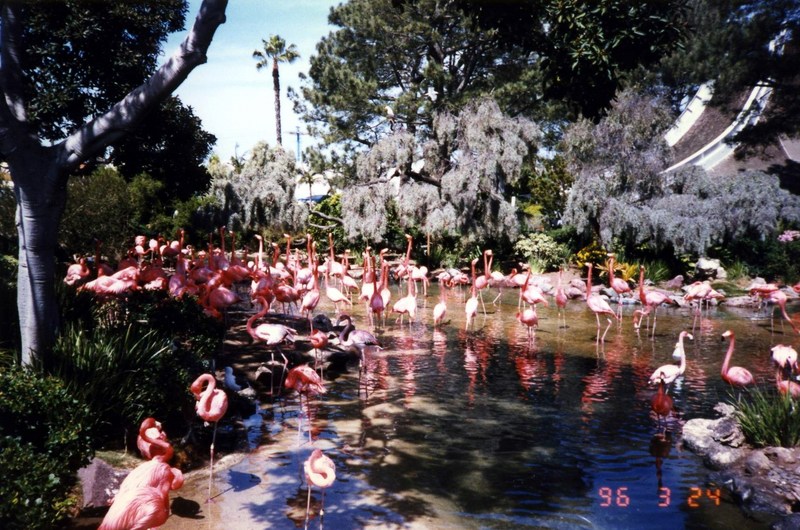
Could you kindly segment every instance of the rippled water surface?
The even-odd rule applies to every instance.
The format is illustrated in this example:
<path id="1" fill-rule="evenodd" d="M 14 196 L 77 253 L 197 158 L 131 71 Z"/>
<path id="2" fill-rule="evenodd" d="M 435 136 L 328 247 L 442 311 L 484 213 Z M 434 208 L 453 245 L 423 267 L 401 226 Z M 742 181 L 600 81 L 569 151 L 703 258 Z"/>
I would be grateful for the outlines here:
<path id="1" fill-rule="evenodd" d="M 772 332 L 768 315 L 749 309 L 712 309 L 696 322 L 693 341 L 686 341 L 687 371 L 672 390 L 676 411 L 667 423 L 665 440 L 654 436 L 660 431 L 649 407 L 654 390 L 646 382 L 656 366 L 674 362 L 671 355 L 680 330 L 693 328 L 689 309 L 659 309 L 656 337 L 632 329 L 632 306 L 625 307 L 622 325 L 612 326 L 603 345 L 596 344 L 596 319 L 581 300 L 569 302 L 566 327 L 558 326 L 554 307 L 539 309 L 540 325 L 532 343 L 516 319 L 517 293 L 506 290 L 499 305 L 487 304 L 485 317 L 480 311 L 473 331 L 464 330 L 464 292 L 448 293 L 448 325 L 433 330 L 431 311 L 439 296 L 434 286 L 426 299 L 421 299 L 417 323 L 400 325 L 391 318 L 375 331 L 385 350 L 369 352 L 367 375 L 359 382 L 357 368 L 327 381 L 328 392 L 302 408 L 296 396 L 261 405 L 259 413 L 247 421 L 255 449 L 239 464 L 215 475 L 215 503 L 199 505 L 199 511 L 181 510 L 181 502 L 191 505 L 191 489 L 179 491 L 174 513 L 165 528 L 295 528 L 304 524 L 307 494 L 301 467 L 313 448 L 320 448 L 336 463 L 337 481 L 325 493 L 312 489 L 310 528 L 320 528 L 319 512 L 324 500 L 323 528 L 566 528 L 664 528 L 766 528 L 769 522 L 747 519 L 720 486 L 709 482 L 700 458 L 680 446 L 681 424 L 694 417 L 715 417 L 713 405 L 734 395 L 718 374 L 728 344 L 720 339 L 726 328 L 737 332 L 733 364 L 748 367 L 764 385 L 770 380 L 769 346 L 797 342 L 777 319 Z M 351 309 L 359 327 L 367 327 L 362 306 Z M 319 307 L 333 316 L 333 307 Z"/>

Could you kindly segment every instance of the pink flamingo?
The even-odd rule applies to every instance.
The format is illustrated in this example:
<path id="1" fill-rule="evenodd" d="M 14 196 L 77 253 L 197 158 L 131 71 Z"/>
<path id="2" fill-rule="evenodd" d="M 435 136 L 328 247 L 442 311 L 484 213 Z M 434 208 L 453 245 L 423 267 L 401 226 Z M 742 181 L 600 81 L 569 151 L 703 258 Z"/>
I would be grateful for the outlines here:
<path id="1" fill-rule="evenodd" d="M 157 487 L 149 486 L 143 486 L 117 495 L 115 501 L 111 506 L 97 530 L 143 530 L 159 527 L 165 523 L 170 515 L 169 504 L 169 484 L 164 483 Z"/>
<path id="2" fill-rule="evenodd" d="M 137 446 L 143 458 L 150 460 L 157 456 L 166 456 L 167 452 L 172 450 L 172 446 L 168 444 L 166 432 L 163 431 L 161 423 L 151 417 L 147 417 L 142 421 L 137 438 Z M 167 446 L 160 443 L 156 443 L 155 440 L 167 443 Z"/>
<path id="3" fill-rule="evenodd" d="M 415 282 L 409 278 L 407 281 L 407 295 L 396 301 L 392 308 L 392 313 L 398 313 L 399 315 L 398 320 L 402 326 L 403 317 L 406 313 L 409 318 L 409 324 L 415 320 L 416 316 L 417 303 L 416 296 Z"/>
<path id="4" fill-rule="evenodd" d="M 362 371 L 366 371 L 366 350 L 371 347 L 381 349 L 379 342 L 373 334 L 368 331 L 356 329 L 350 316 L 346 314 L 341 314 L 337 320 L 336 325 L 338 326 L 343 322 L 347 323 L 340 332 L 339 337 L 339 345 L 344 349 L 357 354 L 359 361 L 359 393 L 360 391 L 360 380 Z"/>
<path id="5" fill-rule="evenodd" d="M 616 278 L 614 269 L 615 261 L 615 257 L 613 253 L 609 253 L 608 267 L 609 281 L 610 287 L 617 293 L 618 299 L 618 308 L 620 321 L 622 316 L 622 298 L 625 293 L 631 293 L 631 288 L 627 281 L 620 278 Z"/>
<path id="6" fill-rule="evenodd" d="M 348 297 L 343 294 L 338 288 L 330 286 L 329 283 L 329 278 L 330 274 L 329 270 L 326 270 L 325 275 L 325 292 L 328 299 L 333 303 L 335 307 L 336 313 L 339 313 L 339 303 L 344 303 L 347 305 L 352 305 Z"/>
<path id="7" fill-rule="evenodd" d="M 722 338 L 729 338 L 730 340 L 726 355 L 721 370 L 722 379 L 733 386 L 738 387 L 744 387 L 754 384 L 755 380 L 751 372 L 742 367 L 736 366 L 729 367 L 730 360 L 734 351 L 735 337 L 733 330 L 727 330 L 722 334 Z"/>
<path id="8" fill-rule="evenodd" d="M 320 351 L 327 346 L 329 342 L 329 338 L 327 334 L 318 329 L 314 330 L 312 325 L 311 332 L 309 339 L 311 344 L 315 351 L 315 369 L 319 360 Z"/>
<path id="9" fill-rule="evenodd" d="M 322 527 L 322 519 L 324 516 L 324 491 L 334 483 L 335 479 L 335 464 L 330 458 L 324 455 L 320 449 L 314 449 L 309 457 L 304 463 L 304 472 L 308 487 L 307 509 L 306 514 L 305 527 L 307 530 L 310 509 L 311 489 L 311 485 L 321 488 L 322 492 L 322 498 L 320 512 L 320 527 Z"/>
<path id="10" fill-rule="evenodd" d="M 374 327 L 376 318 L 380 319 L 385 316 L 385 312 L 390 296 L 390 292 L 387 285 L 388 279 L 388 264 L 384 261 L 382 264 L 380 290 L 376 283 L 376 285 L 369 299 L 370 319 Z M 375 260 L 373 255 L 372 260 L 372 268 L 375 269 Z M 384 292 L 388 293 L 386 297 L 383 296 Z"/>
<path id="11" fill-rule="evenodd" d="M 190 389 L 197 401 L 195 407 L 197 415 L 206 422 L 214 422 L 214 427 L 210 449 L 210 472 L 208 488 L 208 500 L 211 501 L 211 487 L 213 479 L 213 465 L 215 442 L 215 438 L 218 422 L 223 417 L 227 411 L 228 405 L 228 398 L 226 393 L 222 390 L 216 388 L 216 380 L 212 374 L 202 374 L 191 384 Z"/>
<path id="12" fill-rule="evenodd" d="M 91 272 L 86 263 L 86 257 L 81 257 L 78 262 L 69 266 L 63 282 L 69 286 L 80 285 L 89 278 Z"/>
<path id="13" fill-rule="evenodd" d="M 435 306 L 433 310 L 433 323 L 434 327 L 435 327 L 443 323 L 447 310 L 445 291 L 446 288 L 445 285 L 440 283 L 439 287 L 440 293 L 440 300 Z"/>
<path id="14" fill-rule="evenodd" d="M 788 298 L 785 292 L 781 290 L 775 290 L 768 293 L 765 297 L 766 301 L 778 305 L 785 320 L 787 320 L 790 324 L 795 333 L 800 333 L 800 331 L 796 325 L 789 316 L 786 310 L 786 305 Z M 771 326 L 773 320 L 774 308 L 771 313 Z"/>
<path id="15" fill-rule="evenodd" d="M 294 390 L 300 395 L 301 409 L 302 411 L 302 405 L 303 397 L 305 397 L 307 408 L 309 397 L 325 393 L 326 391 L 323 381 L 315 370 L 306 364 L 295 366 L 290 370 L 285 380 L 284 384 L 287 389 Z M 311 429 L 309 426 L 309 442 L 311 442 Z M 298 421 L 298 438 L 300 434 L 300 424 Z"/>
<path id="16" fill-rule="evenodd" d="M 781 395 L 788 395 L 794 399 L 800 399 L 800 384 L 790 380 L 784 380 L 779 377 L 776 381 L 776 387 Z"/>
<path id="17" fill-rule="evenodd" d="M 270 323 L 263 323 L 254 327 L 255 321 L 266 314 L 269 309 L 269 305 L 263 297 L 259 296 L 257 300 L 262 306 L 261 310 L 249 318 L 246 323 L 246 330 L 255 343 L 263 342 L 270 349 L 271 361 L 271 365 L 275 365 L 274 350 L 277 349 L 284 361 L 283 365 L 285 370 L 288 360 L 280 349 L 280 345 L 286 343 L 295 343 L 295 330 L 282 324 Z M 271 377 L 271 384 L 270 393 L 273 394 L 274 390 L 274 384 Z"/>
<path id="18" fill-rule="evenodd" d="M 562 284 L 562 277 L 563 269 L 559 268 L 557 283 L 555 291 L 554 298 L 557 308 L 557 321 L 559 316 L 563 318 L 564 325 L 562 327 L 567 328 L 565 310 L 568 300 L 568 298 Z"/>
<path id="19" fill-rule="evenodd" d="M 168 461 L 173 457 L 173 448 L 167 441 L 157 438 L 151 438 L 147 442 L 160 447 L 160 453 L 153 456 L 153 458 L 139 465 L 128 474 L 120 485 L 118 492 L 110 502 L 115 505 L 119 499 L 124 498 L 131 492 L 146 487 L 160 488 L 165 487 L 165 497 L 170 489 L 178 489 L 183 486 L 184 478 L 182 472 L 176 468 L 170 467 Z"/>
<path id="20" fill-rule="evenodd" d="M 530 308 L 526 308 L 521 312 L 516 312 L 516 317 L 519 322 L 527 327 L 527 334 L 529 342 L 531 342 L 535 335 L 535 329 L 538 325 L 538 316 L 535 309 L 535 305 Z"/>
<path id="21" fill-rule="evenodd" d="M 796 371 L 798 369 L 797 352 L 792 346 L 782 345 L 777 345 L 771 348 L 771 359 L 776 368 L 777 373 L 776 375 L 780 380 L 784 374 L 788 377 L 791 377 L 792 370 Z"/>
<path id="22" fill-rule="evenodd" d="M 664 303 L 675 305 L 676 303 L 666 294 L 655 290 L 645 291 L 644 286 L 644 279 L 645 267 L 640 265 L 639 292 L 640 299 L 647 309 L 641 315 L 648 315 L 652 310 L 653 316 L 653 324 L 652 337 L 654 337 L 657 323 L 657 308 Z"/>
<path id="23" fill-rule="evenodd" d="M 474 319 L 477 314 L 478 301 L 477 294 L 477 288 L 475 284 L 476 276 L 476 271 L 475 266 L 478 260 L 477 258 L 471 261 L 472 286 L 471 284 L 471 297 L 465 302 L 465 313 L 466 319 L 465 330 L 468 330 L 471 326 L 474 327 Z"/>
<path id="24" fill-rule="evenodd" d="M 649 384 L 653 384 L 664 383 L 667 387 L 679 377 L 684 374 L 686 367 L 686 357 L 683 340 L 686 337 L 693 341 L 693 335 L 685 331 L 681 331 L 673 353 L 673 358 L 677 357 L 680 361 L 680 365 L 670 364 L 662 365 L 653 372 L 649 379 Z"/>
<path id="25" fill-rule="evenodd" d="M 592 292 L 592 274 L 593 264 L 588 262 L 588 274 L 586 288 L 586 303 L 590 310 L 595 313 L 597 322 L 597 336 L 600 342 L 604 342 L 604 339 L 613 322 L 608 318 L 608 325 L 600 339 L 600 325 L 599 314 L 605 314 L 610 315 L 619 320 L 619 318 L 611 308 L 607 301 L 598 294 Z"/>

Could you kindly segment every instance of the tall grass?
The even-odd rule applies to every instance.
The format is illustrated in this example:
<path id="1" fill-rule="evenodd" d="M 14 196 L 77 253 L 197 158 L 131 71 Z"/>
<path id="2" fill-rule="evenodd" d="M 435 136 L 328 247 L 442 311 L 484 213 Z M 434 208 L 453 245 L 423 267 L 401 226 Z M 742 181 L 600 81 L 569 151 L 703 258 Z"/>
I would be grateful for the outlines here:
<path id="1" fill-rule="evenodd" d="M 747 397 L 740 398 L 735 404 L 736 409 L 735 413 L 747 441 L 752 445 L 758 447 L 773 446 L 792 447 L 800 445 L 800 404 L 787 395 L 781 395 L 773 390 L 762 390 L 756 389 L 748 393 Z"/>
<path id="2" fill-rule="evenodd" d="M 88 333 L 75 326 L 68 326 L 58 339 L 47 367 L 43 365 L 35 367 L 41 372 L 59 378 L 71 393 L 82 398 L 90 407 L 95 425 L 93 429 L 95 439 L 101 444 L 109 438 L 123 434 L 128 426 L 136 424 L 143 416 L 160 414 L 162 418 L 171 412 L 175 405 L 173 393 L 162 384 L 164 379 L 174 380 L 175 364 L 172 359 L 172 345 L 170 340 L 162 335 L 151 331 L 139 332 L 130 327 L 124 334 L 101 328 L 92 333 Z M 176 378 L 188 387 L 188 375 Z"/>

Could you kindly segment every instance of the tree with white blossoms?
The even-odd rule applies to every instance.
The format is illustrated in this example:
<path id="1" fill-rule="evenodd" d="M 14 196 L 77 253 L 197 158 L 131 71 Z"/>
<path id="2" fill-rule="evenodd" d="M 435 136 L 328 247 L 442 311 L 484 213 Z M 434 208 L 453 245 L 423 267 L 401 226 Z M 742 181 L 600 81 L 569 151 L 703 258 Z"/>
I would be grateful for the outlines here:
<path id="1" fill-rule="evenodd" d="M 579 232 L 600 240 L 607 249 L 619 245 L 628 248 L 645 243 L 659 250 L 671 247 L 676 252 L 694 252 L 701 255 L 711 245 L 750 235 L 765 237 L 777 230 L 779 220 L 800 221 L 800 198 L 781 188 L 777 177 L 758 171 L 712 176 L 695 165 L 668 173 L 662 171 L 671 163 L 671 152 L 662 135 L 673 121 L 667 107 L 660 99 L 627 89 L 619 94 L 607 116 L 595 125 L 586 120 L 579 121 L 569 128 L 563 141 L 564 152 L 575 181 L 568 198 L 564 219 L 565 223 L 574 225 Z"/>
<path id="2" fill-rule="evenodd" d="M 342 223 L 349 238 L 360 236 L 373 241 L 382 241 L 387 228 L 387 208 L 395 207 L 400 225 L 405 229 L 415 227 L 427 234 L 457 236 L 465 243 L 492 238 L 513 239 L 518 232 L 519 222 L 516 209 L 510 201 L 510 188 L 519 183 L 524 165 L 535 156 L 541 132 L 534 122 L 522 117 L 512 118 L 502 113 L 498 105 L 490 99 L 482 99 L 466 106 L 457 116 L 446 112 L 435 115 L 430 139 L 420 141 L 403 129 L 379 141 L 368 151 L 357 158 L 355 179 L 346 186 L 342 196 Z"/>
<path id="3" fill-rule="evenodd" d="M 232 229 L 245 229 L 257 231 L 266 228 L 282 231 L 292 230 L 304 224 L 308 211 L 294 199 L 297 171 L 294 158 L 280 146 L 272 148 L 265 142 L 259 142 L 251 151 L 240 171 L 219 163 L 209 164 L 209 172 L 213 175 L 209 194 L 216 200 L 219 210 L 219 221 Z"/>

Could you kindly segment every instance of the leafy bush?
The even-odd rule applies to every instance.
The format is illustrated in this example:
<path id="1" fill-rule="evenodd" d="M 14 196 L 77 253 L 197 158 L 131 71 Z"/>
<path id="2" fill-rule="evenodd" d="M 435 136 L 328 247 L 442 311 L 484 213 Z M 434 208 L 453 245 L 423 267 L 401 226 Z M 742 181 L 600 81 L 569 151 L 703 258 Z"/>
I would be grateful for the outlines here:
<path id="1" fill-rule="evenodd" d="M 563 264 L 569 254 L 569 250 L 564 246 L 559 244 L 551 237 L 545 233 L 537 232 L 533 232 L 518 240 L 514 246 L 515 251 L 519 253 L 522 257 L 532 265 L 535 263 L 545 270 L 552 270 L 556 269 Z"/>
<path id="2" fill-rule="evenodd" d="M 191 383 L 190 376 L 174 357 L 169 339 L 153 331 L 142 333 L 130 328 L 122 335 L 110 330 L 101 328 L 91 335 L 71 326 L 59 338 L 53 352 L 52 364 L 44 372 L 60 379 L 73 395 L 80 396 L 91 410 L 93 420 L 92 431 L 98 447 L 110 440 L 119 440 L 129 426 L 135 425 L 144 417 L 150 415 L 165 419 L 179 421 L 187 397 L 185 390 Z"/>
<path id="3" fill-rule="evenodd" d="M 191 404 L 186 391 L 193 377 L 208 369 L 208 361 L 217 350 L 222 338 L 221 324 L 204 314 L 194 298 L 186 297 L 175 299 L 160 291 L 144 291 L 131 293 L 127 298 L 102 302 L 87 294 L 64 289 L 68 293 L 63 295 L 64 330 L 55 347 L 49 365 L 37 367 L 41 372 L 59 377 L 72 391 L 84 397 L 96 421 L 94 432 L 98 446 L 113 440 L 121 440 L 125 431 L 148 415 L 158 416 L 161 422 L 183 424 L 184 413 Z"/>
<path id="4" fill-rule="evenodd" d="M 663 282 L 671 279 L 671 271 L 669 266 L 664 261 L 658 260 L 653 260 L 651 261 L 647 261 L 642 264 L 645 266 L 645 278 L 650 280 L 655 283 Z M 638 274 L 637 279 L 638 281 Z"/>
<path id="5" fill-rule="evenodd" d="M 596 241 L 594 241 L 586 247 L 584 247 L 577 252 L 576 257 L 577 265 L 581 270 L 590 262 L 596 265 L 605 264 L 608 252 Z"/>
<path id="6" fill-rule="evenodd" d="M 19 320 L 17 310 L 16 292 L 17 260 L 9 256 L 0 256 L 0 350 L 15 351 L 19 350 Z"/>
<path id="7" fill-rule="evenodd" d="M 754 390 L 748 393 L 748 397 L 739 399 L 736 404 L 736 416 L 742 428 L 743 433 L 748 442 L 756 447 L 773 446 L 792 447 L 800 445 L 800 409 L 795 401 L 788 395 L 779 395 L 774 391 Z"/>
<path id="8" fill-rule="evenodd" d="M 12 370 L 2 369 L 0 374 L 0 474 L 4 478 L 0 483 L 0 528 L 12 529 L 52 528 L 67 516 L 74 503 L 69 494 L 74 484 L 77 470 L 88 463 L 92 455 L 90 431 L 92 421 L 87 405 L 54 378 L 40 378 L 33 374 L 17 369 Z"/>

